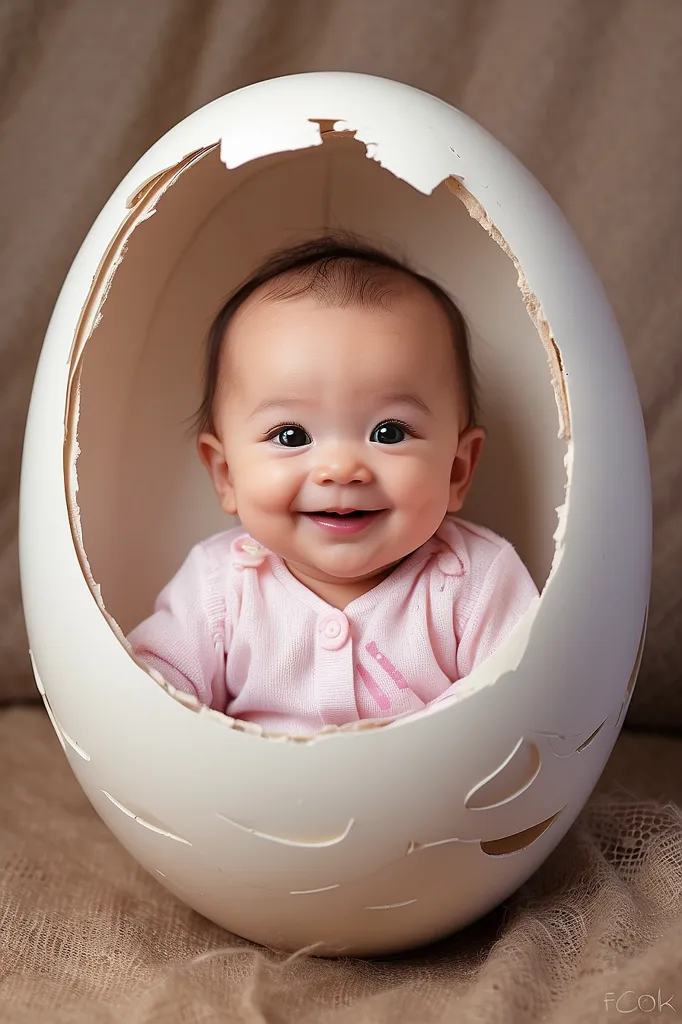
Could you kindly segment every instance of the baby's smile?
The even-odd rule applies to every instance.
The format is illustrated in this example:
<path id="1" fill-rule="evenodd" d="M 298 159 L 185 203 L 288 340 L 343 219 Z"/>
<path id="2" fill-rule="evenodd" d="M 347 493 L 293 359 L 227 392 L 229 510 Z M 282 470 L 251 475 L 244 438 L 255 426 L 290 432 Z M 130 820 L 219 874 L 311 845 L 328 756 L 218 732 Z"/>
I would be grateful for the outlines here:
<path id="1" fill-rule="evenodd" d="M 320 528 L 340 537 L 353 536 L 367 529 L 372 525 L 377 523 L 389 510 L 383 509 L 371 510 L 349 509 L 347 510 L 329 510 L 314 512 L 304 512 L 298 513 Z"/>

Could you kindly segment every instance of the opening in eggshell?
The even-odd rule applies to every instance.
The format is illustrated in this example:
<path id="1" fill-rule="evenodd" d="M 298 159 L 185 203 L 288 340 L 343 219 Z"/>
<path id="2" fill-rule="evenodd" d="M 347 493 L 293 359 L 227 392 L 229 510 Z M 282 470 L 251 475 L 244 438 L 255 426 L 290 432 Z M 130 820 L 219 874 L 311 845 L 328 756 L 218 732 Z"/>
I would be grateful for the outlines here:
<path id="1" fill-rule="evenodd" d="M 244 153 L 226 135 L 219 144 L 199 149 L 144 183 L 128 199 L 129 214 L 102 261 L 82 313 L 70 357 L 70 385 L 65 420 L 65 471 L 71 528 L 81 567 L 108 623 L 129 651 L 125 634 L 151 612 L 154 598 L 198 540 L 238 523 L 223 515 L 186 427 L 200 400 L 203 346 L 208 326 L 224 299 L 271 250 L 340 227 L 405 257 L 416 269 L 436 279 L 453 295 L 467 319 L 480 382 L 482 421 L 489 432 L 484 457 L 462 515 L 510 539 L 542 592 L 560 558 L 571 461 L 569 395 L 559 349 L 524 271 L 496 225 L 496 202 L 486 209 L 459 178 L 449 174 L 429 191 L 395 158 L 346 123 L 311 117 L 302 127 L 299 139 L 258 137 Z M 538 601 L 510 637 L 471 678 L 474 689 L 488 685 L 521 656 Z M 259 733 L 260 728 L 219 716 L 227 724 Z M 165 686 L 169 693 L 191 707 L 197 703 Z"/>

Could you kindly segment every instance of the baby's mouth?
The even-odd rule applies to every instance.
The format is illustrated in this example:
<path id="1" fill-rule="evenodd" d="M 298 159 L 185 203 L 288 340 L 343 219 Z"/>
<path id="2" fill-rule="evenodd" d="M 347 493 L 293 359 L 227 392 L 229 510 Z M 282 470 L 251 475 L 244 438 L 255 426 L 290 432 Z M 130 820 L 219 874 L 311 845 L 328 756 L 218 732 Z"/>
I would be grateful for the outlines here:
<path id="1" fill-rule="evenodd" d="M 304 512 L 300 513 L 316 528 L 336 537 L 353 536 L 361 533 L 370 528 L 381 516 L 387 510 L 383 509 L 369 510 L 350 509 L 346 510 L 322 510 L 315 512 Z"/>
<path id="2" fill-rule="evenodd" d="M 345 512 L 329 511 L 324 510 L 301 513 L 318 518 L 322 517 L 336 519 L 340 519 L 359 518 L 367 516 L 375 515 L 384 510 L 380 509 L 374 510 L 350 510 Z"/>

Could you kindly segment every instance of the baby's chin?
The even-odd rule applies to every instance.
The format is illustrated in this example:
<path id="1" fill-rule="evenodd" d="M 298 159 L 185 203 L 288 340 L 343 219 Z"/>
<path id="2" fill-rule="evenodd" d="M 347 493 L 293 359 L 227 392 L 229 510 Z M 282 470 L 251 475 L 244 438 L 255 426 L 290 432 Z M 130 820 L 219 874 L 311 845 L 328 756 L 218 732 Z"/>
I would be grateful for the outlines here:
<path id="1" fill-rule="evenodd" d="M 383 518 L 352 536 L 337 536 L 326 530 L 318 532 L 319 527 L 308 523 L 291 522 L 274 515 L 266 521 L 259 517 L 252 523 L 244 521 L 248 516 L 242 518 L 243 525 L 257 541 L 277 555 L 287 566 L 323 583 L 354 584 L 386 576 L 427 538 L 421 536 L 423 529 L 396 532 L 396 528 L 386 530 L 385 512 Z"/>
<path id="2" fill-rule="evenodd" d="M 347 584 L 354 584 L 387 576 L 408 554 L 369 558 L 362 558 L 359 552 L 346 551 L 341 555 L 311 559 L 310 552 L 299 556 L 295 554 L 290 558 L 284 558 L 285 562 L 290 563 L 305 571 L 307 575 L 321 582 Z"/>

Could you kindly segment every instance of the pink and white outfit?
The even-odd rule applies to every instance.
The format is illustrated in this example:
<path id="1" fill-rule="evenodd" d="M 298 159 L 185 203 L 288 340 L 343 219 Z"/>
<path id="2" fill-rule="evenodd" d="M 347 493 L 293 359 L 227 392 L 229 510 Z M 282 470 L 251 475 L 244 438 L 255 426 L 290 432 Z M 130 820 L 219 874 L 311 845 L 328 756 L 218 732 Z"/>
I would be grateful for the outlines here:
<path id="1" fill-rule="evenodd" d="M 434 536 L 405 559 L 386 579 L 339 611 L 297 580 L 278 556 L 258 544 L 240 527 L 220 533 L 196 545 L 157 599 L 154 613 L 128 636 L 136 655 L 177 689 L 196 695 L 201 702 L 235 718 L 260 724 L 265 730 L 296 734 L 316 732 L 328 724 L 339 725 L 363 719 L 379 719 L 419 710 L 452 688 L 504 640 L 538 592 L 512 545 L 487 529 L 447 516 Z"/>

